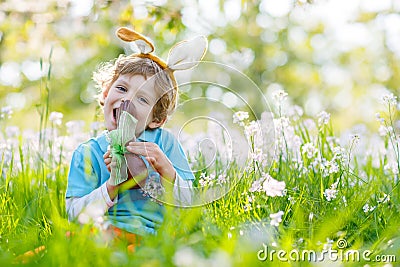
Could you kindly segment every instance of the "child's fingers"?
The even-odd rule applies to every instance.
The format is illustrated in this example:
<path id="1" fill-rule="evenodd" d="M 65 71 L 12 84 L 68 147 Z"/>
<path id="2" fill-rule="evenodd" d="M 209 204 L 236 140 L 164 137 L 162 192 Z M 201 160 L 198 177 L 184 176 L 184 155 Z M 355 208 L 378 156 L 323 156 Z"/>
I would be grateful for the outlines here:
<path id="1" fill-rule="evenodd" d="M 105 158 L 104 161 L 105 164 L 107 165 L 111 163 L 112 162 L 112 158 Z"/>
<path id="2" fill-rule="evenodd" d="M 146 159 L 155 169 L 157 167 L 156 164 L 157 163 L 155 158 L 153 157 L 146 157 Z"/>
<path id="3" fill-rule="evenodd" d="M 116 162 L 112 162 L 110 158 L 110 162 L 107 163 L 106 166 L 109 172 L 111 172 L 111 169 L 116 167 L 117 165 L 117 163 Z"/>
<path id="4" fill-rule="evenodd" d="M 104 159 L 109 158 L 110 158 L 110 150 L 108 150 L 103 156 Z"/>

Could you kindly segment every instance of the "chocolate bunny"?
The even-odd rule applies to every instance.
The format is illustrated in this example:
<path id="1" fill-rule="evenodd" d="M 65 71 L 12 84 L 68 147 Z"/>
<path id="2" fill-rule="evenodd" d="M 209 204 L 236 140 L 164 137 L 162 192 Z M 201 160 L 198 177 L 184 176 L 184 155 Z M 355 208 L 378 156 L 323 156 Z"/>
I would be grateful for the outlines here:
<path id="1" fill-rule="evenodd" d="M 134 188 L 144 187 L 148 173 L 147 167 L 144 161 L 139 155 L 128 152 L 124 154 L 127 163 L 128 171 L 128 178 L 133 178 L 137 183 Z M 120 106 L 116 112 L 116 118 L 119 125 L 121 115 L 124 110 L 133 116 L 133 107 L 130 100 L 126 100 L 122 99 Z M 134 138 L 127 142 L 135 142 L 137 137 L 132 137 Z M 132 129 L 133 131 L 136 129 Z"/>

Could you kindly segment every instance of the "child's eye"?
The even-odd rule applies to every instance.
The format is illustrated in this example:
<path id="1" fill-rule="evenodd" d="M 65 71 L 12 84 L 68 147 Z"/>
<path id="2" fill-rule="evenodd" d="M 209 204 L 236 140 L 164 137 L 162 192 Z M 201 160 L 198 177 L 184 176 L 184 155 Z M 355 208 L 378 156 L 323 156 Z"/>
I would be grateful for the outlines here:
<path id="1" fill-rule="evenodd" d="M 138 97 L 139 102 L 141 102 L 147 104 L 148 104 L 148 100 L 146 98 L 142 97 Z"/>
<path id="2" fill-rule="evenodd" d="M 116 86 L 117 90 L 121 91 L 122 92 L 127 92 L 127 89 L 125 87 L 121 86 Z"/>

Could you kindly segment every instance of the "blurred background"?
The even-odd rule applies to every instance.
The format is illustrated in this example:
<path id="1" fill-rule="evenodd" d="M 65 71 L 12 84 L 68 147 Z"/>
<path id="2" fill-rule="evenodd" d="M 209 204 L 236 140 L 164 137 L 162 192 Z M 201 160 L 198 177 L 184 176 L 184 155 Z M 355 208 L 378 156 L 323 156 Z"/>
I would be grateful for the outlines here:
<path id="1" fill-rule="evenodd" d="M 324 110 L 332 114 L 332 120 L 337 132 L 361 122 L 376 128 L 375 113 L 381 108 L 380 97 L 389 92 L 399 95 L 400 74 L 400 0 L 318 0 L 310 2 L 303 0 L 266 0 L 258 1 L 234 0 L 220 1 L 216 0 L 202 1 L 189 0 L 175 1 L 160 0 L 156 1 L 32 0 L 3 0 L 0 4 L 0 107 L 12 107 L 12 119 L 6 124 L 35 129 L 39 127 L 39 112 L 45 103 L 49 103 L 49 110 L 64 113 L 64 120 L 83 120 L 88 123 L 101 118 L 95 116 L 99 112 L 97 102 L 94 96 L 97 92 L 91 79 L 93 71 L 100 62 L 111 60 L 122 53 L 131 53 L 130 47 L 116 38 L 115 31 L 117 27 L 128 26 L 150 37 L 156 45 L 156 53 L 165 59 L 171 46 L 181 40 L 200 34 L 207 36 L 210 45 L 204 60 L 226 64 L 247 75 L 268 99 L 273 91 L 283 89 L 289 94 L 291 103 L 303 107 L 306 116 L 314 116 Z M 265 108 L 257 94 L 246 85 L 239 83 L 235 89 L 236 95 L 223 88 L 203 84 L 181 88 L 183 99 L 195 97 L 208 97 L 234 110 L 246 109 L 241 98 L 259 115 Z M 203 67 L 199 73 L 205 77 L 216 76 L 212 78 L 228 88 L 235 82 L 221 71 L 217 72 L 212 68 Z M 197 113 L 197 107 L 193 105 L 186 112 Z M 214 105 L 198 107 L 212 110 Z M 47 102 L 46 85 L 49 93 Z"/>

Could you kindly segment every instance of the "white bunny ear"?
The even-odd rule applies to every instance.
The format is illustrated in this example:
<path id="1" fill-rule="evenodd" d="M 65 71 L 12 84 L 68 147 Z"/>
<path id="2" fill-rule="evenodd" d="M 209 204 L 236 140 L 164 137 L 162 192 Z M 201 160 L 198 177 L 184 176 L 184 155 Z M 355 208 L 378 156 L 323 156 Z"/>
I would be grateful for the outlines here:
<path id="1" fill-rule="evenodd" d="M 129 42 L 135 42 L 135 43 L 142 54 L 148 54 L 154 51 L 154 45 L 144 36 L 136 32 L 135 31 L 125 27 L 122 27 L 117 30 L 117 35 L 121 40 Z"/>
<path id="2" fill-rule="evenodd" d="M 167 63 L 168 68 L 172 70 L 184 70 L 192 68 L 196 66 L 203 57 L 207 49 L 207 39 L 203 36 L 197 36 L 195 38 L 177 43 L 169 52 Z"/>

